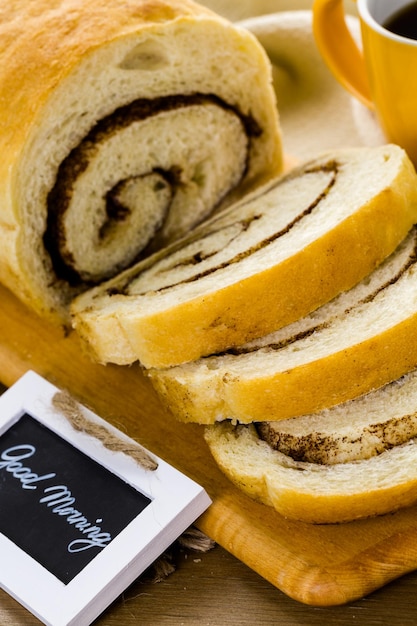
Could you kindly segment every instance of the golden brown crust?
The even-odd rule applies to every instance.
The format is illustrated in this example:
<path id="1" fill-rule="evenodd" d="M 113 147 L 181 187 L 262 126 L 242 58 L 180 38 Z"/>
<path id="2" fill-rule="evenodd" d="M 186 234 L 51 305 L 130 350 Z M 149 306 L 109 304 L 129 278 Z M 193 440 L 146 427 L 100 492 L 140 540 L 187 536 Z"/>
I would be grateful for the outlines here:
<path id="1" fill-rule="evenodd" d="M 238 381 L 230 389 L 228 395 L 234 413 L 251 416 L 251 421 L 263 419 L 265 415 L 280 419 L 316 412 L 359 396 L 396 379 L 417 367 L 417 313 L 401 323 L 374 337 L 336 353 L 301 366 L 291 371 L 281 372 L 275 376 L 266 377 L 262 380 Z M 253 400 L 269 389 L 262 406 Z"/>
<path id="2" fill-rule="evenodd" d="M 151 370 L 149 374 L 159 395 L 177 418 L 183 421 L 211 424 L 220 419 L 232 418 L 244 423 L 268 420 L 280 420 L 316 412 L 357 397 L 396 379 L 417 367 L 417 313 L 384 332 L 351 346 L 346 349 L 288 370 L 269 375 L 263 375 L 262 370 L 252 377 L 225 376 L 221 378 L 211 377 L 182 378 L 180 374 L 173 376 L 170 370 L 159 371 Z"/>
<path id="3" fill-rule="evenodd" d="M 378 456 L 362 461 L 331 466 L 321 466 L 309 463 L 297 462 L 272 449 L 258 438 L 253 426 L 234 428 L 229 422 L 206 428 L 205 437 L 214 458 L 223 472 L 235 485 L 249 496 L 273 508 L 283 516 L 310 523 L 339 523 L 393 512 L 398 509 L 412 505 L 417 501 L 417 474 L 416 470 L 417 448 L 415 441 L 389 450 Z"/>
<path id="4" fill-rule="evenodd" d="M 34 3 L 14 0 L 2 3 L 2 19 L 0 29 L 0 49 L 2 60 L 0 71 L 0 102 L 4 102 L 4 106 L 0 108 L 2 132 L 0 136 L 0 147 L 7 145 L 13 152 L 13 145 L 19 147 L 22 138 L 30 128 L 32 121 L 52 90 L 77 64 L 80 59 L 98 45 L 104 45 L 112 40 L 134 32 L 139 28 L 150 27 L 163 21 L 185 19 L 202 15 L 213 16 L 212 12 L 187 0 L 175 0 L 169 3 L 157 0 L 126 0 L 122 8 L 117 0 L 107 1 L 105 11 L 101 0 L 89 0 L 87 12 L 85 2 L 78 0 L 67 2 L 55 2 L 44 0 Z M 13 107 L 8 106 L 12 96 Z M 37 80 L 31 80 L 35 74 Z"/>

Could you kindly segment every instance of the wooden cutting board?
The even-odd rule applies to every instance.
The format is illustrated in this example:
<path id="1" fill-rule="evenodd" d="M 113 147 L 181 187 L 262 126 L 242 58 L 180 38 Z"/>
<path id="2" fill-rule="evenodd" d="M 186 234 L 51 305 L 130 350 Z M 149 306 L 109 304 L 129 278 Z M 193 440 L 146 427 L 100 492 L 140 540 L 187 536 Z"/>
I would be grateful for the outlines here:
<path id="1" fill-rule="evenodd" d="M 8 387 L 30 368 L 61 388 L 68 390 L 74 397 L 205 487 L 214 502 L 196 525 L 214 540 L 289 596 L 306 604 L 324 606 L 343 604 L 359 598 L 382 586 L 389 581 L 417 568 L 417 507 L 379 518 L 338 525 L 310 525 L 286 520 L 267 507 L 250 500 L 230 484 L 214 463 L 203 439 L 202 426 L 177 423 L 161 406 L 149 383 L 137 365 L 128 367 L 104 366 L 93 363 L 83 350 L 75 334 L 65 335 L 62 329 L 50 326 L 30 312 L 0 285 L 0 380 Z"/>

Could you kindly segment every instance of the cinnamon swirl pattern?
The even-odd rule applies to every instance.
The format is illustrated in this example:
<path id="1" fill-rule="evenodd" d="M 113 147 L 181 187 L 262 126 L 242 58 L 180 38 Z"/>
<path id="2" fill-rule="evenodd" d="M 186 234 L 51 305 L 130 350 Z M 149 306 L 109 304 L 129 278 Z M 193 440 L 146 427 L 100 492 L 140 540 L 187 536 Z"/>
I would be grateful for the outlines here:
<path id="1" fill-rule="evenodd" d="M 150 374 L 159 393 L 174 406 L 175 413 L 181 420 L 208 423 L 229 419 L 244 423 L 274 421 L 311 414 L 352 399 L 397 379 L 417 367 L 417 320 L 416 307 L 417 281 L 417 232 L 415 227 L 397 250 L 366 279 L 308 316 L 274 333 L 230 351 L 167 370 Z M 268 438 L 268 427 L 263 427 L 262 431 Z"/>
<path id="2" fill-rule="evenodd" d="M 10 3 L 0 0 L 1 15 L 0 36 L 2 63 L 0 70 L 1 122 L 0 145 L 3 155 L 0 179 L 0 280 L 37 312 L 68 323 L 68 306 L 74 296 L 108 279 L 179 238 L 216 211 L 277 175 L 282 169 L 281 137 L 269 61 L 255 37 L 189 0 L 127 0 L 122 6 L 115 0 L 109 2 L 73 0 L 58 5 L 50 0 L 40 0 L 35 8 L 28 3 Z"/>
<path id="3" fill-rule="evenodd" d="M 186 97 L 168 97 L 149 100 L 137 100 L 99 121 L 77 147 L 73 149 L 60 165 L 54 186 L 48 195 L 48 217 L 44 240 L 45 247 L 51 257 L 56 276 L 74 285 L 84 283 L 95 284 L 118 273 L 135 261 L 185 234 L 219 205 L 222 199 L 241 182 L 247 170 L 251 140 L 262 132 L 254 119 L 246 117 L 214 96 L 194 95 Z M 94 217 L 80 234 L 79 226 L 87 212 L 93 212 Z M 106 182 L 101 192 L 97 188 L 97 181 Z M 187 157 L 188 153 L 193 155 L 190 161 Z"/>
<path id="4" fill-rule="evenodd" d="M 74 325 L 93 350 L 98 360 L 125 363 L 138 360 L 146 367 L 161 368 L 173 366 L 228 349 L 238 349 L 244 343 L 290 324 L 357 283 L 394 250 L 412 226 L 417 211 L 415 173 L 403 151 L 394 147 L 348 151 L 324 156 L 304 165 L 227 209 L 196 229 L 184 239 L 76 300 L 72 308 Z M 349 196 L 353 183 L 356 192 Z"/>
<path id="5" fill-rule="evenodd" d="M 417 499 L 417 447 L 414 440 L 390 448 L 378 455 L 359 460 L 331 465 L 298 461 L 273 449 L 265 442 L 259 439 L 254 424 L 233 426 L 229 421 L 206 428 L 205 438 L 216 462 L 225 475 L 247 495 L 272 507 L 283 516 L 308 523 L 327 524 L 344 522 L 386 514 L 415 504 Z"/>

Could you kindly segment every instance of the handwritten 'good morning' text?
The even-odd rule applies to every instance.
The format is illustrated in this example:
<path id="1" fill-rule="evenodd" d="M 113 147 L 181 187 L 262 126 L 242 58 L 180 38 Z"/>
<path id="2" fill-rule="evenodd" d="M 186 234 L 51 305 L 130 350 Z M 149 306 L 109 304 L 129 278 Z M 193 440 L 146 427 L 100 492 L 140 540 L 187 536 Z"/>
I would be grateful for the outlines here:
<path id="1" fill-rule="evenodd" d="M 74 527 L 82 536 L 70 542 L 67 548 L 70 553 L 80 552 L 92 548 L 104 548 L 112 539 L 110 533 L 102 531 L 101 527 L 96 525 L 102 522 L 102 518 L 96 519 L 95 523 L 91 523 L 80 511 L 75 508 L 76 501 L 69 488 L 64 485 L 56 485 L 43 488 L 43 495 L 38 502 L 48 507 L 52 513 L 63 518 L 66 523 Z M 37 452 L 35 446 L 28 444 L 12 446 L 2 452 L 0 458 L 0 469 L 10 473 L 16 480 L 20 481 L 23 490 L 36 490 L 41 482 L 57 477 L 55 472 L 39 475 L 30 468 L 25 466 L 22 462 L 31 457 Z"/>

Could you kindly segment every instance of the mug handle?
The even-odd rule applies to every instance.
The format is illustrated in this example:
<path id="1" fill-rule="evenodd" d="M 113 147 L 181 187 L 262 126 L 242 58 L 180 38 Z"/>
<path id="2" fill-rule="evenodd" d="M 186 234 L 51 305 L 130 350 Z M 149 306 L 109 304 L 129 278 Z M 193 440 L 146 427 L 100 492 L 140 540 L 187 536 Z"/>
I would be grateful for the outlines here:
<path id="1" fill-rule="evenodd" d="M 317 46 L 321 55 L 331 71 L 342 86 L 369 108 L 374 109 L 371 98 L 364 57 L 353 38 L 347 25 L 343 5 L 343 0 L 314 0 L 313 7 L 313 32 Z"/>

